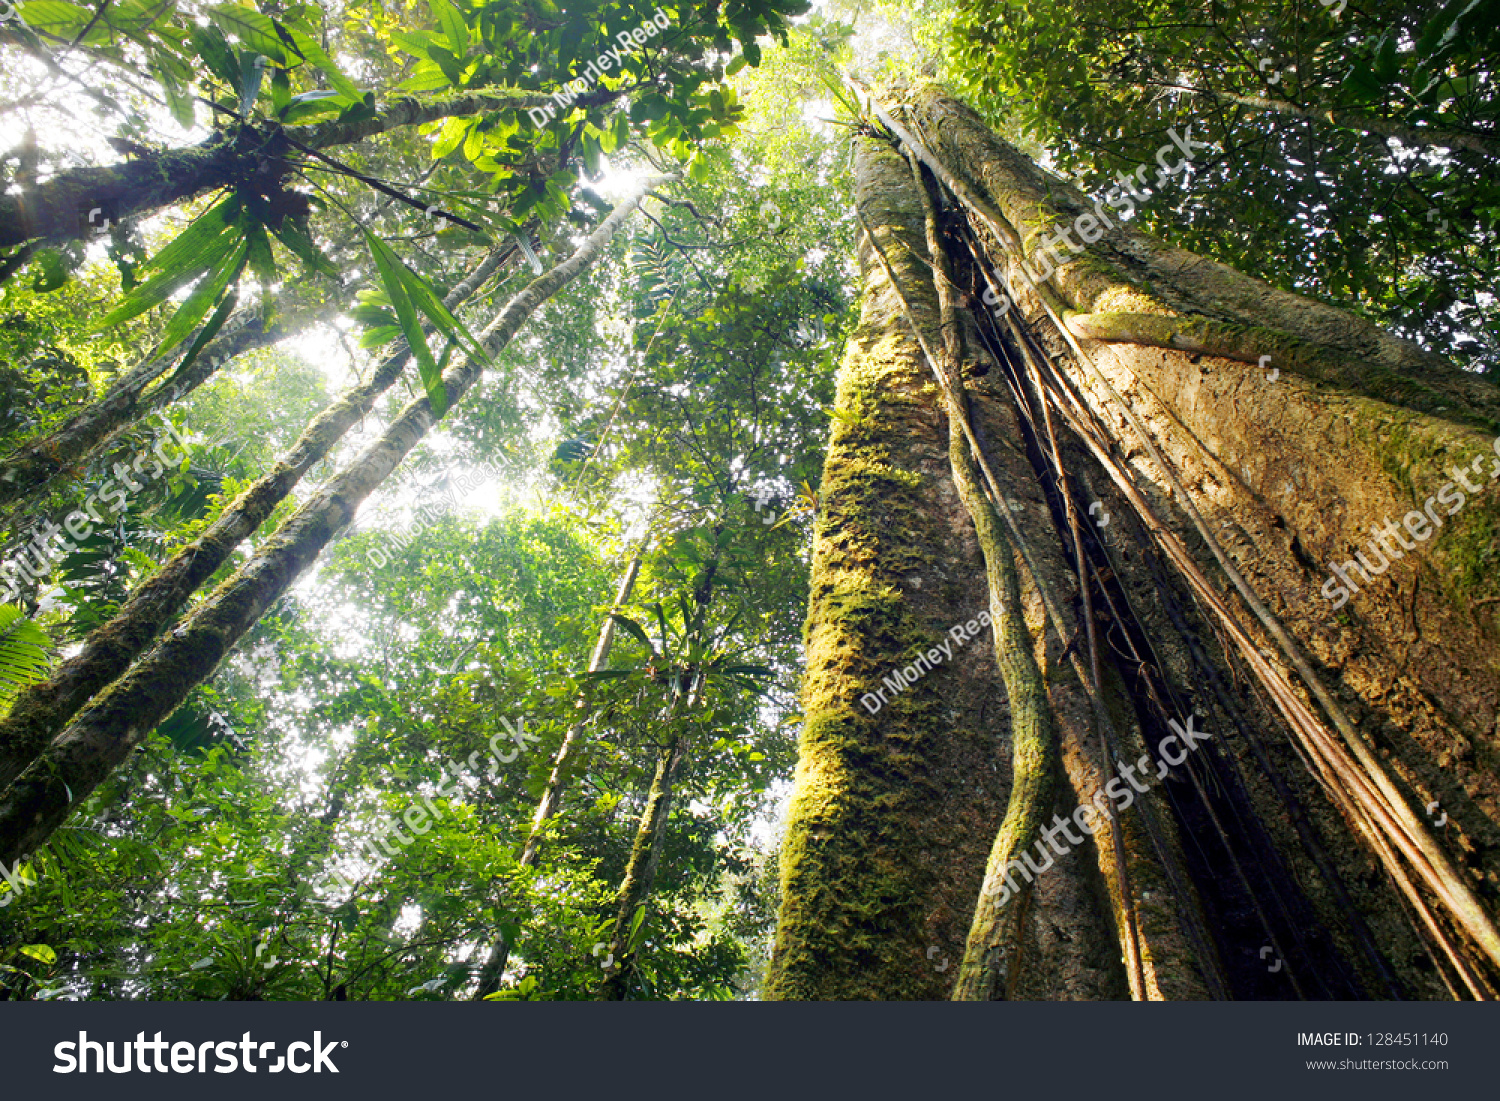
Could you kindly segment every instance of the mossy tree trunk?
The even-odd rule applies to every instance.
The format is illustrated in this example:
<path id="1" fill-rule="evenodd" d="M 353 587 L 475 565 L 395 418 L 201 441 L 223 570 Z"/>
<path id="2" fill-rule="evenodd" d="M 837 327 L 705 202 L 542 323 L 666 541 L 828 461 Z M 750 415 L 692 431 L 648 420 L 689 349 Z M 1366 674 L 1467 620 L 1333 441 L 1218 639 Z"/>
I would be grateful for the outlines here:
<path id="1" fill-rule="evenodd" d="M 1489 485 L 1500 406 L 1496 389 L 1351 314 L 1283 292 L 1142 235 L 998 139 L 963 105 L 929 88 L 885 98 L 881 122 L 940 179 L 948 258 L 967 342 L 984 350 L 965 371 L 988 486 L 1022 539 L 1022 582 L 1058 727 L 1070 801 L 1102 808 L 1093 837 L 1035 848 L 1047 861 L 1033 883 L 1038 902 L 1068 878 L 1085 885 L 1098 904 L 1061 921 L 1075 947 L 1107 927 L 1114 983 L 1085 989 L 1061 956 L 1031 951 L 1026 927 L 1014 931 L 1013 997 L 1162 997 L 1487 997 L 1496 985 L 1497 783 L 1497 502 Z M 886 277 L 863 244 L 864 315 L 840 373 L 840 404 L 857 422 L 835 424 L 825 476 L 826 511 L 815 538 L 803 743 L 783 860 L 783 901 L 769 991 L 776 997 L 943 997 L 945 977 L 919 965 L 945 948 L 932 931 L 963 896 L 974 913 L 980 862 L 958 844 L 935 851 L 926 839 L 997 817 L 1010 781 L 986 788 L 942 769 L 971 715 L 963 702 L 995 669 L 944 663 L 869 715 L 883 676 L 914 661 L 953 611 L 933 599 L 935 573 L 951 587 L 982 584 L 980 563 L 913 555 L 944 522 L 975 538 L 931 459 L 941 442 L 938 389 L 922 386 L 915 339 L 902 330 Z M 916 244 L 921 193 L 897 194 L 895 155 L 865 151 L 858 178 L 861 208 L 935 346 L 934 272 Z M 1389 516 L 1426 515 L 1465 470 L 1474 489 L 1434 538 L 1334 608 L 1325 579 Z M 1039 254 L 1066 228 L 1074 241 L 1047 265 Z M 997 708 L 988 724 L 1001 749 L 1012 731 Z M 1434 802 L 1449 814 L 1443 829 L 1422 814 Z M 1113 807 L 1127 779 L 1140 793 Z"/>
<path id="2" fill-rule="evenodd" d="M 871 234 L 859 240 L 865 282 L 861 319 L 839 371 L 837 409 L 821 491 L 823 508 L 815 531 L 800 755 L 782 858 L 783 896 L 767 994 L 780 999 L 946 998 L 962 960 L 990 849 L 1007 805 L 1012 766 L 1009 707 L 988 639 L 990 598 L 983 552 L 953 478 L 944 401 L 905 316 L 907 306 L 934 346 L 939 340 L 939 307 L 927 261 L 921 200 L 908 163 L 889 148 L 862 142 L 855 161 L 859 215 Z M 1025 954 L 1075 998 L 1121 997 L 1128 989 L 1097 874 L 1082 853 L 1062 857 L 1057 874 L 1040 880 L 1024 919 Z M 971 415 L 982 431 L 996 423 L 993 398 L 970 392 Z M 900 671 L 935 649 L 941 660 L 907 687 Z M 871 236 L 885 253 L 902 293 L 888 280 Z M 1034 590 L 1026 602 L 1027 619 L 1038 624 Z M 1042 993 L 1022 979 L 1011 996 Z"/>
<path id="3" fill-rule="evenodd" d="M 305 473 L 327 457 L 346 434 L 402 374 L 412 354 L 400 340 L 370 378 L 322 411 L 270 471 L 255 481 L 199 536 L 141 584 L 109 621 L 86 637 L 79 652 L 60 663 L 47 679 L 23 691 L 0 723 L 0 792 L 23 771 L 89 699 L 123 673 L 176 620 L 193 596 L 291 495 Z M 513 250 L 497 250 L 484 259 L 444 300 L 451 310 L 471 297 L 500 267 Z"/>
<path id="4" fill-rule="evenodd" d="M 76 716 L 0 796 L 0 862 L 11 868 L 48 838 L 70 813 L 195 687 L 209 677 L 243 635 L 290 586 L 351 519 L 362 501 L 376 489 L 438 420 L 425 394 L 407 405 L 376 441 L 285 521 L 255 555 L 113 685 Z M 590 266 L 649 190 L 663 181 L 653 178 L 608 216 L 567 259 L 522 289 L 481 336 L 481 344 L 491 356 L 505 346 L 536 309 Z M 485 364 L 466 357 L 443 374 L 449 409 L 480 380 Z"/>

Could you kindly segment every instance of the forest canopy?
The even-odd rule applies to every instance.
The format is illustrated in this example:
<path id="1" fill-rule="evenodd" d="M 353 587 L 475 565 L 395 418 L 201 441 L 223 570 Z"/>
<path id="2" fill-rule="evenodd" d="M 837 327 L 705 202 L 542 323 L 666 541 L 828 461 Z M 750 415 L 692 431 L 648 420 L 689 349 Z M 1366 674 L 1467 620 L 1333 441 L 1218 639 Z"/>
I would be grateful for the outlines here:
<path id="1" fill-rule="evenodd" d="M 1171 775 L 1156 825 L 1121 825 L 1092 875 L 1110 977 L 1075 987 L 1039 963 L 1012 996 L 1482 996 L 1495 990 L 1500 821 L 1492 667 L 1413 685 L 1405 712 L 1343 667 L 1355 629 L 1394 647 L 1405 588 L 1332 617 L 1315 594 L 1351 539 L 1309 517 L 1345 508 L 1361 533 L 1478 439 L 1495 435 L 1499 5 L 1473 0 L 1435 4 L 798 0 L 323 0 L 0 0 L 0 918 L 0 999 L 489 1000 L 1002 996 L 1013 911 L 986 909 L 993 878 L 1087 782 L 1063 767 L 1075 724 L 1155 754 L 1196 667 L 1146 642 L 1170 627 L 1227 683 L 1210 728 L 1278 733 L 1269 754 L 1303 801 L 1346 779 L 1352 794 L 1279 816 L 1257 781 Z M 1343 464 L 1381 489 L 1234 517 L 1299 573 L 1250 569 L 1295 642 L 1274 672 L 1255 663 L 1280 639 L 1236 577 L 1191 525 L 1193 493 L 1236 475 L 1264 503 L 1255 434 L 1234 423 L 1192 487 L 1122 488 L 1145 462 L 1125 419 L 1091 428 L 1092 385 L 1048 373 L 1083 342 L 1193 359 L 1168 385 L 1137 371 L 1152 439 L 1187 472 L 1170 432 L 1220 444 L 1191 373 L 1227 370 L 1346 400 L 1360 424 L 1336 446 L 1389 447 Z M 1413 631 L 1470 606 L 1493 641 L 1494 513 L 1473 507 L 1434 552 Z M 1149 590 L 1177 617 L 1173 587 L 1128 574 L 1113 536 L 1155 548 L 1153 524 L 1183 540 L 1182 623 L 1130 609 Z M 984 804 L 937 833 L 890 818 L 905 789 L 982 787 Z M 940 643 L 964 599 L 986 628 L 915 689 L 891 673 Z M 1172 840 L 1232 812 L 1280 823 L 1201 854 Z M 1301 413 L 1285 421 L 1285 453 L 1318 455 L 1303 488 L 1343 461 Z M 1431 796 L 1469 811 L 1438 852 L 1403 810 Z M 1299 966 L 1305 987 L 1262 986 L 1261 939 Z M 1046 473 L 1019 496 L 995 441 Z M 1028 548 L 1028 510 L 1053 517 L 1058 550 Z M 882 849 L 942 852 L 952 865 L 915 873 Z M 1369 733 L 1401 791 L 1381 786 L 1353 728 Z M 1160 921 L 1131 895 L 1153 887 L 1181 910 Z M 1315 757 L 1319 710 L 1348 756 Z M 1315 625 L 1275 603 L 1306 584 Z M 1256 633 L 1239 651 L 1221 596 Z M 886 965 L 897 920 L 908 962 Z M 947 757 L 948 727 L 978 734 Z M 1380 957 L 1388 920 L 1407 937 Z"/>

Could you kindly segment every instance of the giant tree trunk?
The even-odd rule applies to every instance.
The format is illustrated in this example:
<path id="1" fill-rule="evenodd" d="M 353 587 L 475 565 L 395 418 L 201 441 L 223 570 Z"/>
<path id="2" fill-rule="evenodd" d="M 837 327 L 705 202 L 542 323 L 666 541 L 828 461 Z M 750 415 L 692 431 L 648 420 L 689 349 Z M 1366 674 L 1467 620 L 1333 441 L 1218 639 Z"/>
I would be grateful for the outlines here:
<path id="1" fill-rule="evenodd" d="M 1001 822 L 1012 780 L 1008 707 L 980 616 L 990 608 L 984 561 L 972 524 L 953 483 L 941 397 L 868 236 L 861 238 L 860 260 L 866 278 L 862 315 L 839 374 L 836 416 L 820 494 L 823 504 L 814 539 L 801 749 L 782 857 L 783 898 L 767 994 L 799 999 L 946 998 L 961 961 L 991 842 Z M 1027 915 L 1029 947 L 1073 998 L 1119 997 L 1128 990 L 1093 871 L 1076 852 L 1060 862 L 1059 873 L 1040 882 Z M 886 254 L 913 312 L 936 338 L 937 302 L 926 266 L 921 199 L 907 162 L 890 150 L 862 145 L 855 164 L 859 212 Z M 953 652 L 914 684 L 891 692 L 899 670 L 947 640 Z M 947 633 L 968 624 L 962 644 Z"/>
<path id="2" fill-rule="evenodd" d="M 1048 680 L 1072 799 L 1087 802 L 1116 766 L 1146 778 L 1149 791 L 1120 810 L 1118 835 L 1102 829 L 1035 876 L 1036 904 L 1015 933 L 1010 997 L 1136 997 L 1489 997 L 1500 973 L 1494 918 L 1500 847 L 1497 759 L 1496 503 L 1488 486 L 1500 401 L 1496 389 L 1363 320 L 1154 241 L 1001 143 L 965 106 L 928 89 L 886 103 L 881 119 L 942 180 L 956 287 L 975 307 L 963 323 L 984 348 L 966 380 L 999 494 L 1024 530 L 1026 581 L 1047 614 Z M 783 860 L 783 901 L 770 987 L 774 997 L 938 997 L 948 992 L 938 953 L 952 957 L 963 918 L 974 911 L 982 864 L 971 838 L 992 835 L 1008 789 L 1009 725 L 1001 709 L 972 703 L 998 687 L 994 668 L 972 645 L 870 714 L 859 701 L 982 604 L 971 526 L 934 461 L 943 441 L 938 390 L 923 384 L 914 338 L 900 324 L 885 275 L 864 250 L 865 314 L 840 374 L 840 409 L 825 473 L 826 510 L 815 539 L 803 744 Z M 860 204 L 912 301 L 935 301 L 932 273 L 914 242 L 921 192 L 897 188 L 895 155 L 865 149 L 859 171 Z M 1427 527 L 1433 545 L 1372 576 L 1341 602 L 1330 574 L 1388 517 L 1432 515 L 1435 495 L 1461 484 L 1459 465 L 1480 491 Z M 1075 223 L 1087 231 L 1050 266 L 1038 263 L 1044 239 Z M 1085 904 L 1048 918 L 1047 895 L 1072 883 Z M 995 739 L 985 761 L 954 768 L 964 737 L 980 744 Z M 1200 732 L 1185 760 L 1168 749 L 1173 725 Z M 1102 967 L 1079 982 L 1091 946 Z M 1049 928 L 1068 940 L 1049 952 Z"/>

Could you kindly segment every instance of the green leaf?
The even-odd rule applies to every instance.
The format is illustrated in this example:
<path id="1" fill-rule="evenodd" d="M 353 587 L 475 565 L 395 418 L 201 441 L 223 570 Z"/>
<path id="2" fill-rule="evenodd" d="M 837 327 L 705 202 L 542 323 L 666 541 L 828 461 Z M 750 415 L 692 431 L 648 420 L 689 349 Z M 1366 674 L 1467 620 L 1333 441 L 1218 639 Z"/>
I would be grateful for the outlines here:
<path id="1" fill-rule="evenodd" d="M 221 263 L 240 238 L 236 228 L 229 225 L 226 219 L 232 213 L 237 221 L 240 209 L 238 200 L 231 197 L 204 214 L 143 266 L 143 270 L 154 267 L 160 270 L 156 276 L 132 290 L 117 307 L 97 323 L 94 330 L 101 331 L 145 312 L 164 301 L 173 293 L 202 273 Z"/>
<path id="2" fill-rule="evenodd" d="M 264 74 L 264 64 L 261 60 L 261 55 L 255 51 L 245 50 L 240 53 L 240 78 L 238 86 L 240 94 L 238 113 L 243 117 L 248 117 L 252 112 Z"/>
<path id="3" fill-rule="evenodd" d="M 336 280 L 340 278 L 340 272 L 321 251 L 303 228 L 288 217 L 278 226 L 269 227 L 278 240 L 311 269 Z"/>
<path id="4" fill-rule="evenodd" d="M 281 39 L 277 34 L 272 20 L 254 9 L 226 3 L 209 9 L 208 16 L 229 36 L 235 36 L 243 48 L 261 53 L 279 64 L 286 64 L 288 58 Z"/>
<path id="5" fill-rule="evenodd" d="M 375 98 L 373 92 L 366 92 L 360 101 L 349 106 L 340 115 L 338 121 L 342 123 L 357 122 L 375 118 L 377 113 L 375 107 Z"/>
<path id="6" fill-rule="evenodd" d="M 317 90 L 299 94 L 291 98 L 280 116 L 285 123 L 296 123 L 309 118 L 342 110 L 345 100 L 341 93 L 331 90 Z"/>
<path id="7" fill-rule="evenodd" d="M 212 276 L 203 280 L 188 297 L 166 325 L 157 354 L 163 354 L 182 341 L 199 323 L 212 306 L 220 300 L 228 286 L 238 278 L 246 264 L 249 245 L 248 238 L 238 239 L 238 245 Z"/>
<path id="8" fill-rule="evenodd" d="M 154 269 L 167 273 L 182 265 L 188 265 L 199 259 L 216 238 L 238 219 L 240 204 L 236 197 L 230 196 L 203 214 L 171 242 L 140 267 L 142 272 Z M 196 271 L 208 266 L 207 262 L 199 261 Z"/>
<path id="9" fill-rule="evenodd" d="M 201 329 L 181 361 L 176 366 L 173 377 L 178 377 L 190 367 L 204 348 L 218 332 L 232 312 L 237 302 L 237 292 L 230 292 L 221 302 L 206 324 Z M 154 563 L 150 563 L 150 568 L 154 568 Z"/>
<path id="10" fill-rule="evenodd" d="M 31 262 L 34 271 L 32 287 L 37 293 L 48 293 L 64 285 L 70 277 L 70 270 L 62 253 L 58 249 L 46 248 L 38 251 Z"/>
<path id="11" fill-rule="evenodd" d="M 482 364 L 488 364 L 490 358 L 483 346 L 453 315 L 427 281 L 401 264 L 409 296 L 418 309 L 429 319 L 442 334 L 463 348 L 467 355 Z"/>
<path id="12" fill-rule="evenodd" d="M 1381 87 L 1374 77 L 1372 73 L 1360 65 L 1355 65 L 1346 76 L 1342 86 L 1353 96 L 1362 101 L 1369 101 L 1378 99 L 1381 95 Z"/>
<path id="13" fill-rule="evenodd" d="M 462 82 L 464 66 L 452 52 L 441 46 L 433 44 L 429 46 L 426 51 L 427 55 L 440 69 L 446 78 L 455 86 Z"/>
<path id="14" fill-rule="evenodd" d="M 238 66 L 233 52 L 221 30 L 215 26 L 202 26 L 190 21 L 187 28 L 193 47 L 204 64 L 215 77 L 228 87 L 234 87 L 238 79 Z"/>
<path id="15" fill-rule="evenodd" d="M 276 273 L 273 250 L 264 227 L 253 220 L 247 220 L 246 237 L 249 247 L 247 257 L 249 267 L 263 286 L 269 287 L 274 280 Z"/>
<path id="16" fill-rule="evenodd" d="M 397 86 L 401 91 L 430 91 L 443 90 L 452 87 L 452 81 L 437 64 L 424 57 L 413 67 L 412 76 Z"/>
<path id="17" fill-rule="evenodd" d="M 0 604 L 0 702 L 9 702 L 22 689 L 45 679 L 51 664 L 51 639 L 16 606 L 9 604 Z"/>
<path id="18" fill-rule="evenodd" d="M 89 9 L 61 0 L 31 0 L 23 5 L 21 14 L 25 24 L 35 30 L 71 41 L 90 21 L 92 13 Z M 103 40 L 102 29 L 97 24 L 84 44 L 94 45 Z"/>
<path id="19" fill-rule="evenodd" d="M 284 69 L 277 68 L 273 71 L 271 87 L 272 111 L 276 117 L 282 117 L 291 100 L 289 73 Z"/>
<path id="20" fill-rule="evenodd" d="M 656 651 L 642 626 L 628 617 L 611 611 L 610 617 L 613 621 L 640 641 L 654 657 Z"/>
<path id="21" fill-rule="evenodd" d="M 447 407 L 447 394 L 435 361 L 427 344 L 407 289 L 407 282 L 404 278 L 405 267 L 391 249 L 366 229 L 364 233 L 382 285 L 390 299 L 408 346 L 417 360 L 421 379 L 435 416 L 442 416 Z"/>
<path id="22" fill-rule="evenodd" d="M 191 129 L 195 122 L 195 100 L 189 87 L 166 70 L 165 66 L 153 63 L 150 67 L 165 95 L 169 110 L 176 122 L 185 129 Z"/>
<path id="23" fill-rule="evenodd" d="M 431 0 L 431 5 L 438 19 L 439 25 L 452 47 L 454 53 L 461 57 L 468 48 L 469 41 L 468 30 L 461 16 L 448 0 Z"/>
<path id="24" fill-rule="evenodd" d="M 18 950 L 21 954 L 50 966 L 57 962 L 57 955 L 54 949 L 44 944 L 21 945 Z"/>
<path id="25" fill-rule="evenodd" d="M 1398 72 L 1398 66 L 1396 50 L 1396 42 L 1393 35 L 1388 35 L 1382 41 L 1375 58 L 1373 66 L 1374 75 L 1381 83 L 1390 84 L 1395 80 Z"/>
<path id="26" fill-rule="evenodd" d="M 418 57 L 425 57 L 428 47 L 434 43 L 434 36 L 431 32 L 423 30 L 413 31 L 391 31 L 389 37 L 392 42 L 408 52 Z"/>
<path id="27" fill-rule="evenodd" d="M 637 910 L 632 920 L 627 939 L 627 943 L 630 948 L 638 947 L 641 939 L 641 932 L 646 913 L 646 905 L 641 905 Z"/>
<path id="28" fill-rule="evenodd" d="M 723 667 L 720 671 L 726 674 L 733 674 L 754 676 L 771 677 L 775 676 L 774 670 L 762 665 L 746 664 L 744 665 L 731 665 Z"/>

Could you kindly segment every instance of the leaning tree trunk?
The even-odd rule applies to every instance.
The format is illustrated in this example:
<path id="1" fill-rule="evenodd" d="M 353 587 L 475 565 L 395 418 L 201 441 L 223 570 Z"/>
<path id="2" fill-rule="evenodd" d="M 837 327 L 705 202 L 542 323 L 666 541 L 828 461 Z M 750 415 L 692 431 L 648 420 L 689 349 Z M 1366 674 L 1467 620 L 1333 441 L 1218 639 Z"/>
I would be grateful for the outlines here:
<path id="1" fill-rule="evenodd" d="M 958 290 L 975 308 L 965 320 L 997 367 L 990 373 L 1012 437 L 980 439 L 995 455 L 997 489 L 1024 524 L 1030 496 L 1055 530 L 1027 536 L 1026 572 L 1067 655 L 1046 670 L 1072 789 L 1081 803 L 1113 771 L 1148 790 L 1119 809 L 1118 841 L 1101 829 L 1035 880 L 1039 898 L 1089 848 L 1116 918 L 1109 924 L 1136 996 L 1314 997 L 1492 995 L 1500 954 L 1493 918 L 1497 883 L 1497 621 L 1500 585 L 1492 568 L 1498 510 L 1487 477 L 1500 475 L 1491 447 L 1500 413 L 1496 389 L 1348 313 L 1283 292 L 1139 234 L 1118 216 L 1129 200 L 1093 204 L 992 135 L 965 106 L 925 88 L 878 109 L 885 126 L 941 180 Z M 888 743 L 900 736 L 911 778 L 938 772 L 965 698 L 940 681 L 969 671 L 945 663 L 871 717 L 858 704 L 884 671 L 909 664 L 916 652 L 891 629 L 929 610 L 942 591 L 909 544 L 953 506 L 896 511 L 897 524 L 871 522 L 906 502 L 898 478 L 931 474 L 914 460 L 937 443 L 917 435 L 915 410 L 937 407 L 937 391 L 906 391 L 910 432 L 898 438 L 888 412 L 904 381 L 885 365 L 917 354 L 891 320 L 878 269 L 866 262 L 865 320 L 841 372 L 841 403 L 861 424 L 835 427 L 815 554 L 804 743 L 783 861 L 784 894 L 771 989 L 779 997 L 939 996 L 941 975 L 919 985 L 891 956 L 914 955 L 914 929 L 934 928 L 947 913 L 922 862 L 922 827 L 893 813 L 916 785 L 889 799 Z M 1024 954 L 1020 987 L 1047 997 L 1080 997 L 1074 973 L 1046 955 Z M 1431 548 L 1402 539 L 1409 561 L 1344 560 L 1393 514 Z M 927 835 L 994 811 L 1000 789 L 966 809 L 961 780 L 939 786 L 949 805 Z M 974 885 L 975 857 L 952 846 L 941 864 L 950 882 Z M 1059 689 L 1080 650 L 1079 688 L 1093 706 L 1069 711 Z M 905 279 L 933 298 L 931 270 L 916 262 Z M 917 194 L 895 201 L 896 222 L 917 218 Z M 929 683 L 947 714 L 919 710 Z M 1168 746 L 1185 725 L 1190 752 L 1175 757 Z M 879 193 L 862 167 L 862 210 Z M 872 467 L 887 483 L 870 491 Z"/>
<path id="2" fill-rule="evenodd" d="M 293 583 L 437 420 L 426 395 L 408 404 L 376 441 L 285 521 L 259 552 L 124 676 L 80 714 L 0 796 L 0 861 L 11 867 L 45 841 L 78 802 L 87 796 L 195 687 L 209 677 L 242 636 Z M 590 266 L 651 187 L 664 182 L 654 177 L 612 212 L 569 258 L 522 289 L 480 337 L 489 356 L 505 346 L 535 310 Z M 448 408 L 452 408 L 482 376 L 484 364 L 468 357 L 443 373 Z"/>
<path id="3" fill-rule="evenodd" d="M 61 473 L 78 469 L 105 450 L 120 433 L 143 418 L 186 396 L 212 376 L 223 363 L 248 350 L 273 344 L 334 313 L 336 308 L 313 311 L 265 325 L 260 310 L 236 311 L 187 368 L 148 394 L 146 390 L 180 358 L 171 354 L 143 362 L 123 375 L 99 398 L 44 435 L 27 441 L 0 461 L 0 515 L 16 512 L 25 502 L 40 495 Z"/>
<path id="4" fill-rule="evenodd" d="M 114 617 L 86 637 L 80 651 L 61 662 L 48 678 L 23 692 L 0 723 L 0 792 L 43 752 L 48 743 L 91 697 L 121 675 L 176 619 L 194 595 L 291 494 L 305 473 L 323 460 L 402 374 L 412 353 L 400 339 L 369 379 L 323 410 L 268 473 L 256 480 L 194 541 L 182 549 L 136 589 Z M 452 310 L 476 293 L 514 250 L 493 250 L 443 301 Z"/>

